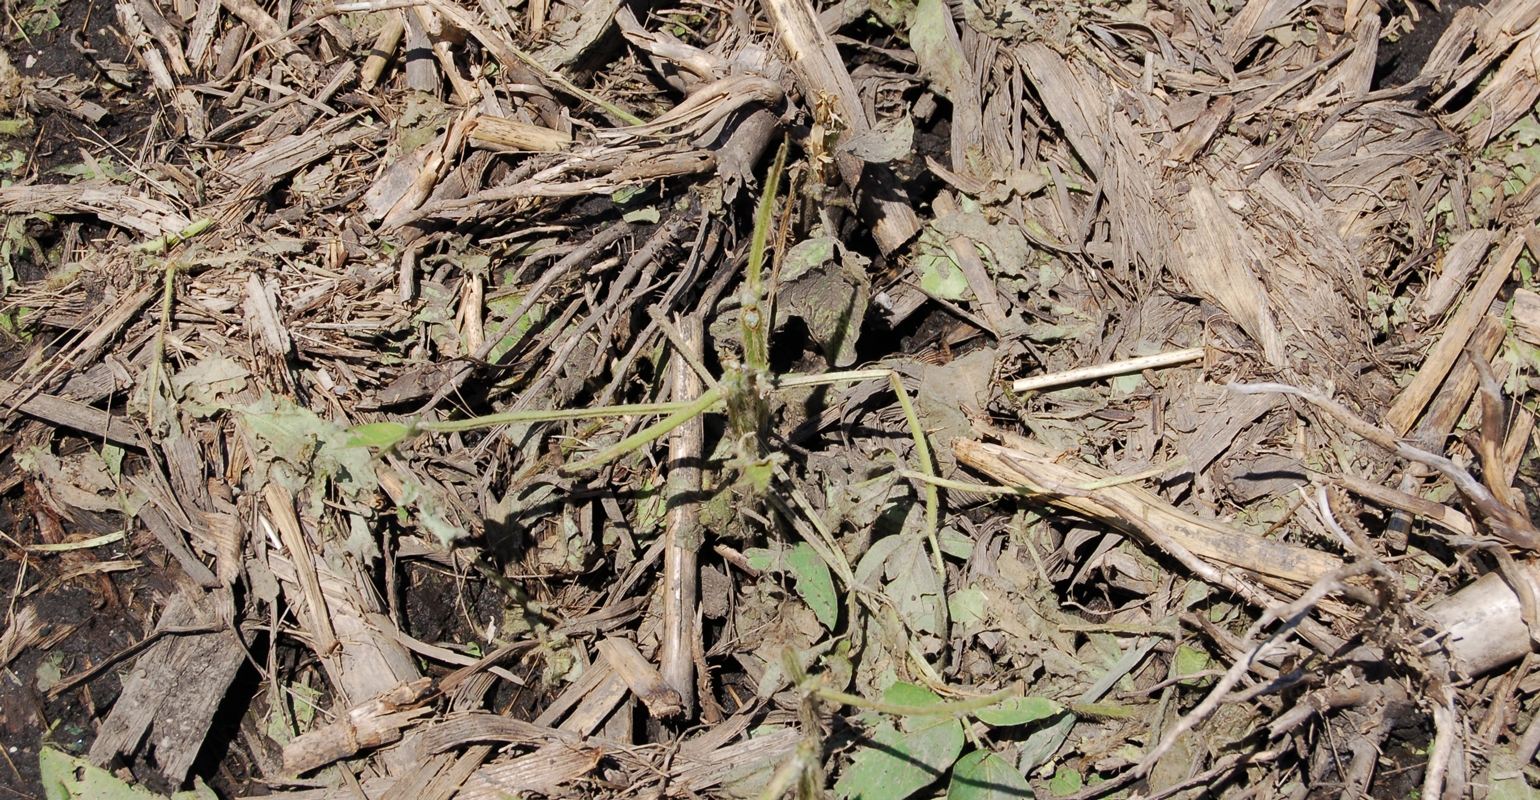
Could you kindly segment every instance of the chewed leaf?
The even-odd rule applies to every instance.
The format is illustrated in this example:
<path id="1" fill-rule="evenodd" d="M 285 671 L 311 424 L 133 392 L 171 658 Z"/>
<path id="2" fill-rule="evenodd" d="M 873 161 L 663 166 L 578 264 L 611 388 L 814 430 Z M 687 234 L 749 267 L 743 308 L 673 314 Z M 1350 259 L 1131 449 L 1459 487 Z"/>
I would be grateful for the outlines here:
<path id="1" fill-rule="evenodd" d="M 1023 724 L 1046 718 L 1059 713 L 1063 709 L 1060 705 L 1048 699 L 1033 697 L 1013 697 L 989 708 L 979 710 L 976 715 L 979 719 L 992 726 L 998 727 Z"/>
<path id="2" fill-rule="evenodd" d="M 1020 800 L 1034 798 L 1034 793 L 1024 777 L 1002 758 L 986 751 L 975 751 L 965 756 L 955 765 L 947 794 L 948 800 Z"/>
<path id="3" fill-rule="evenodd" d="M 356 426 L 347 431 L 350 435 L 346 447 L 365 447 L 385 449 L 394 446 L 411 435 L 411 428 L 404 424 L 392 422 L 379 422 Z"/>
<path id="4" fill-rule="evenodd" d="M 830 571 L 827 565 L 811 546 L 803 542 L 798 544 L 786 554 L 786 565 L 796 578 L 796 589 L 826 628 L 833 631 L 837 624 L 839 615 L 838 600 Z"/>

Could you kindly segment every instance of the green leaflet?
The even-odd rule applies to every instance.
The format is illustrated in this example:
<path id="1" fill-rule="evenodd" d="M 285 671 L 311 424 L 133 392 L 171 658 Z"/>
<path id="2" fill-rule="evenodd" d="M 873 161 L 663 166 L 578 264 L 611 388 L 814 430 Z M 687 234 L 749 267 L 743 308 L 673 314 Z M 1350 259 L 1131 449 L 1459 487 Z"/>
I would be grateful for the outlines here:
<path id="1" fill-rule="evenodd" d="M 964 744 L 962 721 L 951 717 L 912 717 L 908 731 L 901 731 L 886 720 L 878 725 L 872 736 L 873 743 L 858 749 L 850 768 L 834 787 L 840 797 L 866 800 L 902 800 L 937 781 L 956 760 Z M 940 702 L 940 698 L 921 687 L 899 683 L 884 693 L 884 700 L 895 705 L 920 706 Z"/>
<path id="2" fill-rule="evenodd" d="M 1034 793 L 1024 777 L 1002 758 L 986 751 L 975 751 L 965 756 L 955 765 L 947 795 L 950 800 L 1018 800 L 1034 797 Z"/>
<path id="3" fill-rule="evenodd" d="M 825 628 L 833 631 L 838 624 L 839 605 L 832 577 L 828 566 L 811 546 L 805 542 L 800 542 L 786 554 L 786 565 L 796 578 L 796 588 Z"/>
<path id="4" fill-rule="evenodd" d="M 1062 711 L 1062 707 L 1049 699 L 1037 697 L 1013 697 L 995 706 L 978 711 L 976 716 L 989 725 L 997 727 L 1024 724 L 1052 716 Z"/>

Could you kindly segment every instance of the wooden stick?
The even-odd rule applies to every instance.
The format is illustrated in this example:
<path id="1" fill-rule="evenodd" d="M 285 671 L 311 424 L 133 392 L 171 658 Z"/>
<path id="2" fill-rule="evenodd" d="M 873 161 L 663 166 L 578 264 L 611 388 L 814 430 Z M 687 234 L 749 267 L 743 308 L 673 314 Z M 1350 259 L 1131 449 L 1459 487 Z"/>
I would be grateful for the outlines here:
<path id="1" fill-rule="evenodd" d="M 692 642 L 699 635 L 695 628 L 698 585 L 698 553 L 702 540 L 695 497 L 700 493 L 702 480 L 700 466 L 704 437 L 703 417 L 698 415 L 675 430 L 669 445 L 667 544 L 664 567 L 663 630 L 660 657 L 662 678 L 677 692 L 686 715 L 691 714 L 695 703 L 695 677 Z M 703 346 L 703 329 L 699 319 L 692 316 L 681 320 L 679 326 L 684 345 L 694 352 L 682 352 L 671 368 L 673 400 L 694 400 L 703 390 L 703 383 L 689 362 Z"/>
<path id="2" fill-rule="evenodd" d="M 682 709 L 680 694 L 666 683 L 658 670 L 653 667 L 630 640 L 611 636 L 596 643 L 596 650 L 608 660 L 615 672 L 636 697 L 644 703 L 653 717 L 661 719 L 679 715 Z"/>
<path id="3" fill-rule="evenodd" d="M 1500 254 L 1492 260 L 1464 303 L 1447 325 L 1441 338 L 1431 351 L 1418 373 L 1397 398 L 1386 415 L 1386 423 L 1398 434 L 1404 435 L 1411 427 L 1457 360 L 1482 317 L 1495 299 L 1525 244 L 1525 239 L 1520 232 L 1511 235 Z"/>
<path id="4" fill-rule="evenodd" d="M 1013 383 L 1012 390 L 1019 393 L 1137 372 L 1144 370 L 1176 365 L 1200 359 L 1206 354 L 1203 346 L 1084 367 L 1018 380 Z"/>

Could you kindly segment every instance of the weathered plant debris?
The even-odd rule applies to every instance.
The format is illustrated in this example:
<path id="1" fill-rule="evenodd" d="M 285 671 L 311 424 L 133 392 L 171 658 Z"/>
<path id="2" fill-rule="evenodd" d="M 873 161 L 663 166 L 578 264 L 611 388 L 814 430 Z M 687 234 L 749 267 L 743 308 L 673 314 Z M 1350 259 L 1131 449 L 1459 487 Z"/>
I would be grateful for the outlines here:
<path id="1" fill-rule="evenodd" d="M 0 643 L 0 738 L 23 794 L 209 788 L 224 796 L 492 798 L 514 793 L 739 797 L 1047 794 L 1089 800 L 1137 785 L 1140 795 L 1492 797 L 1531 793 L 1540 584 L 1536 574 L 1535 374 L 1540 365 L 1540 126 L 1534 3 L 1504 0 L 1457 10 L 1406 85 L 1384 80 L 1407 35 L 1431 23 L 1420 6 L 1286 0 L 1082 4 L 971 0 L 627 4 L 621 2 L 134 0 L 108 8 L 45 3 L 7 7 L 20 39 L 0 61 L 0 335 L 6 338 L 0 432 L 0 584 L 14 588 Z"/>

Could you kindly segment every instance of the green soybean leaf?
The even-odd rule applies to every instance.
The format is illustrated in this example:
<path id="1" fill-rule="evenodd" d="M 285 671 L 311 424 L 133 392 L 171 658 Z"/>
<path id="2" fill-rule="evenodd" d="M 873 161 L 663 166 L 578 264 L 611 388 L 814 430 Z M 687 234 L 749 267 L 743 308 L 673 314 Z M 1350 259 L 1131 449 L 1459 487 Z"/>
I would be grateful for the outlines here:
<path id="1" fill-rule="evenodd" d="M 992 726 L 998 727 L 1024 724 L 1058 714 L 1063 709 L 1060 705 L 1048 699 L 1033 697 L 1013 697 L 989 708 L 979 710 L 976 715 L 979 719 Z"/>
<path id="2" fill-rule="evenodd" d="M 813 611 L 821 623 L 832 632 L 838 623 L 839 608 L 832 577 L 827 565 L 812 547 L 805 542 L 800 542 L 786 554 L 786 565 L 796 578 L 796 589 Z"/>
<path id="3" fill-rule="evenodd" d="M 850 768 L 835 786 L 836 793 L 843 798 L 866 800 L 902 800 L 936 782 L 956 760 L 964 744 L 964 731 L 960 720 L 945 715 L 907 718 L 907 731 L 902 731 L 885 721 L 873 732 L 872 743 L 857 749 Z M 920 687 L 899 683 L 884 693 L 884 700 L 893 705 L 922 706 L 940 702 L 940 697 Z"/>
<path id="4" fill-rule="evenodd" d="M 975 751 L 963 757 L 955 765 L 947 794 L 948 800 L 1021 800 L 1034 798 L 1034 793 L 1025 778 L 1003 759 L 986 751 Z"/>

